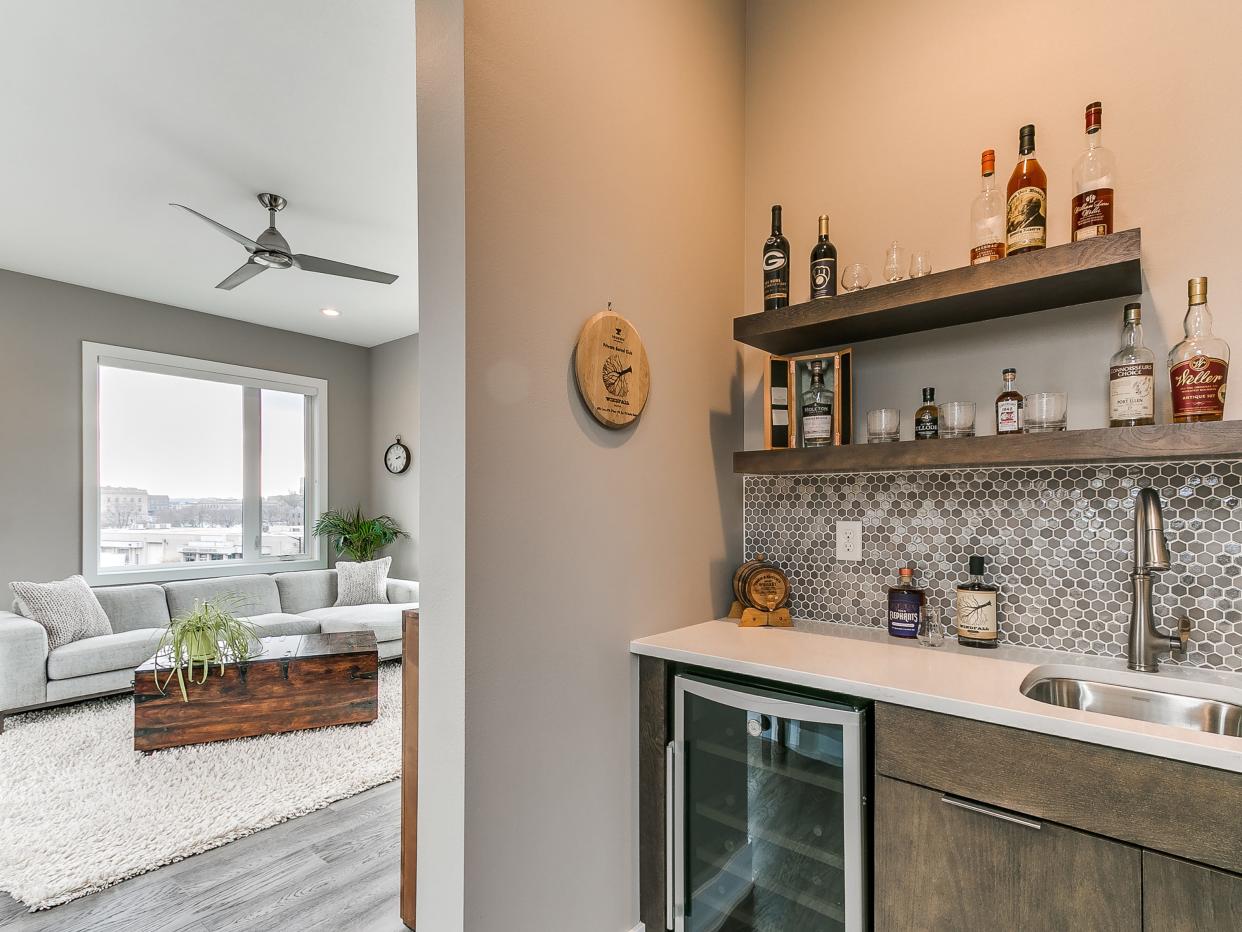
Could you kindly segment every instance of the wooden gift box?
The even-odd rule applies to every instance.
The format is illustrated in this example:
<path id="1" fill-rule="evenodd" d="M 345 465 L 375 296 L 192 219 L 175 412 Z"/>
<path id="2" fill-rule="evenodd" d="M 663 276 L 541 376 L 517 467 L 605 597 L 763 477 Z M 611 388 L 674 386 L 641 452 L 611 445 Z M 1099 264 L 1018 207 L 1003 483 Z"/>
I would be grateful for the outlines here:
<path id="1" fill-rule="evenodd" d="M 765 448 L 770 449 L 795 448 L 801 445 L 798 425 L 801 393 L 810 386 L 810 364 L 817 360 L 823 361 L 825 370 L 825 384 L 833 389 L 833 445 L 851 444 L 853 427 L 852 404 L 852 348 L 787 356 L 769 356 L 765 371 L 764 398 L 765 421 L 764 426 Z"/>

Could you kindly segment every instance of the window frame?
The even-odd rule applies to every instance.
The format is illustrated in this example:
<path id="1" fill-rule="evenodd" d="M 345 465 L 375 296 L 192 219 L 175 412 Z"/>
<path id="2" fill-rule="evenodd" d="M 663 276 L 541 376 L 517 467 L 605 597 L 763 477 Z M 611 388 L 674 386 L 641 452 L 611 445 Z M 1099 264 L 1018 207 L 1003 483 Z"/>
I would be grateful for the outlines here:
<path id="1" fill-rule="evenodd" d="M 318 518 L 327 508 L 328 380 L 132 348 L 82 341 L 82 573 L 90 585 L 103 586 L 328 568 L 326 544 L 310 532 Z M 105 366 L 239 385 L 243 388 L 243 559 L 168 564 L 159 566 L 101 568 L 100 563 L 101 535 L 99 457 L 99 374 Z M 297 393 L 307 396 L 305 442 L 305 555 L 289 558 L 261 556 L 262 514 L 261 463 L 261 393 L 263 389 Z"/>

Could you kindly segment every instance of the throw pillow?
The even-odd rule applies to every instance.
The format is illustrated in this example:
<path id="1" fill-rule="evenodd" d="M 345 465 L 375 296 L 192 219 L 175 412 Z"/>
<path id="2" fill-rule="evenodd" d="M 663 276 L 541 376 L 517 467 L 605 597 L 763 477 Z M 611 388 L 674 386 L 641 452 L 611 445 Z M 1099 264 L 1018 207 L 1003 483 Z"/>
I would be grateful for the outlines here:
<path id="1" fill-rule="evenodd" d="M 63 580 L 49 583 L 13 582 L 10 587 L 16 599 L 19 613 L 39 623 L 47 630 L 49 647 L 53 649 L 81 639 L 112 634 L 111 624 L 99 601 L 82 576 L 76 575 Z"/>
<path id="2" fill-rule="evenodd" d="M 336 606 L 351 606 L 373 604 L 385 604 L 389 602 L 386 591 L 386 581 L 392 558 L 388 556 L 377 560 L 356 563 L 346 562 L 336 564 L 338 588 Z"/>

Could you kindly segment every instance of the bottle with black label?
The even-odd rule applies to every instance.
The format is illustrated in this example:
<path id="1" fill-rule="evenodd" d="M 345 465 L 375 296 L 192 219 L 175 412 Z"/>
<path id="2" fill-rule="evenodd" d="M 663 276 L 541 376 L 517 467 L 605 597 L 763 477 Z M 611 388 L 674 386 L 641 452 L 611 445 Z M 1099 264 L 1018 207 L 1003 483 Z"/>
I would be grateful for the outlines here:
<path id="1" fill-rule="evenodd" d="M 915 438 L 919 440 L 924 439 L 938 439 L 938 409 L 935 403 L 935 389 L 931 387 L 926 387 L 922 389 L 923 405 L 917 409 L 915 415 Z"/>
<path id="2" fill-rule="evenodd" d="M 994 648 L 998 646 L 997 607 L 997 587 L 987 584 L 984 578 L 985 556 L 972 554 L 969 561 L 970 580 L 956 588 L 956 626 L 959 645 L 975 648 Z"/>
<path id="3" fill-rule="evenodd" d="M 926 599 L 925 591 L 915 586 L 913 581 L 914 569 L 909 567 L 900 567 L 898 585 L 889 587 L 887 593 L 887 622 L 888 632 L 891 636 L 912 639 L 917 637 L 922 612 Z"/>
<path id="4" fill-rule="evenodd" d="M 1109 374 L 1110 427 L 1153 425 L 1154 421 L 1154 353 L 1144 346 L 1141 321 L 1141 305 L 1137 303 L 1125 304 L 1121 348 L 1111 357 Z"/>
<path id="5" fill-rule="evenodd" d="M 818 240 L 811 253 L 810 260 L 810 297 L 814 299 L 835 296 L 837 292 L 837 252 L 835 246 L 829 241 L 829 216 L 821 215 L 818 220 L 819 226 Z"/>
<path id="6" fill-rule="evenodd" d="M 773 205 L 771 233 L 763 246 L 764 310 L 773 310 L 789 306 L 789 242 L 782 234 L 781 205 Z"/>
<path id="7" fill-rule="evenodd" d="M 823 360 L 813 360 L 810 365 L 811 382 L 809 388 L 801 395 L 800 424 L 802 447 L 819 447 L 833 445 L 832 415 L 833 391 L 824 385 Z"/>

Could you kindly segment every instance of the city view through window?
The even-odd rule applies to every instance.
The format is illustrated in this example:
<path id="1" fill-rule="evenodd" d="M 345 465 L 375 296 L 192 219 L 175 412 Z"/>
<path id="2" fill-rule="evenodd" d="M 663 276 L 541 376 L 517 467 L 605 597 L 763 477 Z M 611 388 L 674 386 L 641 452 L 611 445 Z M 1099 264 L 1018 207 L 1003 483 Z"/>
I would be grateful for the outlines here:
<path id="1" fill-rule="evenodd" d="M 300 393 L 248 388 L 235 384 L 102 365 L 99 370 L 99 569 L 207 561 L 293 558 L 307 553 L 306 516 L 307 397 Z M 258 432 L 259 481 L 255 494 L 261 525 L 252 542 L 244 532 L 247 427 Z M 246 414 L 248 392 L 258 395 L 257 413 Z"/>

